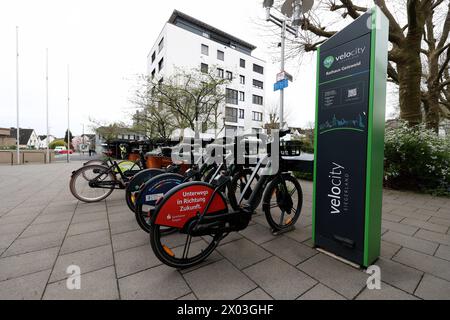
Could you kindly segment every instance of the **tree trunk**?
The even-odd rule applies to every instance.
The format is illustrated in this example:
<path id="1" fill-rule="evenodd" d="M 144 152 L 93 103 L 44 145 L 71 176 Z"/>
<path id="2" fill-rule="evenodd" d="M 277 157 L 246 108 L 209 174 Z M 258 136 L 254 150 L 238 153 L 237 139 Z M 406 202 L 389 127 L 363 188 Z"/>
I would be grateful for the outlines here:
<path id="1" fill-rule="evenodd" d="M 398 62 L 397 66 L 399 82 L 399 94 L 400 118 L 408 122 L 412 126 L 418 125 L 422 122 L 421 101 L 421 90 L 420 86 L 421 82 L 422 67 L 419 55 L 404 52 L 409 57 L 403 62 Z"/>

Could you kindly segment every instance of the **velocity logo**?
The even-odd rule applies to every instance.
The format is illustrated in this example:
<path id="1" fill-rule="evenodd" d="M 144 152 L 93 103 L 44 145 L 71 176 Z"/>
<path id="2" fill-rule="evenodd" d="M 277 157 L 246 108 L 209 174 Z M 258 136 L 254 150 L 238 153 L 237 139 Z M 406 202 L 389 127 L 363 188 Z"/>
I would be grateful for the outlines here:
<path id="1" fill-rule="evenodd" d="M 331 187 L 328 197 L 330 202 L 330 214 L 340 214 L 344 211 L 347 211 L 349 195 L 348 194 L 349 175 L 345 171 L 345 167 L 337 163 L 332 162 L 332 168 L 330 172 L 329 171 L 329 176 Z"/>
<path id="2" fill-rule="evenodd" d="M 358 56 L 362 54 L 366 51 L 366 47 L 361 47 L 363 48 L 355 48 L 354 50 L 348 51 L 336 56 L 329 56 L 324 59 L 323 63 L 324 67 L 328 69 L 333 65 L 335 61 L 338 62 L 342 62 L 346 60 L 351 59 Z"/>
<path id="3" fill-rule="evenodd" d="M 335 58 L 333 56 L 330 56 L 326 57 L 323 63 L 326 68 L 328 69 L 333 65 Z"/>

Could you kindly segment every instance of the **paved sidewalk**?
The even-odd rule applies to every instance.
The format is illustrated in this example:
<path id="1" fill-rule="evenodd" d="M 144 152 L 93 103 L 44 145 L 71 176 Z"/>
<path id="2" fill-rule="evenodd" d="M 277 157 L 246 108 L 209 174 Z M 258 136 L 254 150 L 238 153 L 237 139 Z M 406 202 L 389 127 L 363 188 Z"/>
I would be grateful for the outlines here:
<path id="1" fill-rule="evenodd" d="M 80 161 L 70 164 L 58 163 L 50 165 L 0 166 L 0 300 L 5 299 L 450 299 L 450 199 L 385 190 L 383 208 L 382 256 L 376 264 L 381 267 L 382 290 L 370 290 L 366 288 L 367 274 L 329 257 L 311 248 L 311 204 L 312 182 L 301 181 L 305 197 L 302 216 L 295 231 L 276 237 L 271 235 L 263 216 L 257 216 L 246 230 L 229 235 L 217 250 L 200 266 L 188 270 L 178 271 L 161 264 L 152 252 L 147 234 L 140 230 L 133 215 L 125 205 L 123 190 L 116 191 L 105 201 L 95 204 L 80 203 L 73 198 L 68 187 L 70 172 L 82 165 Z M 71 265 L 80 265 L 82 274 L 80 291 L 66 289 L 67 267 Z"/>

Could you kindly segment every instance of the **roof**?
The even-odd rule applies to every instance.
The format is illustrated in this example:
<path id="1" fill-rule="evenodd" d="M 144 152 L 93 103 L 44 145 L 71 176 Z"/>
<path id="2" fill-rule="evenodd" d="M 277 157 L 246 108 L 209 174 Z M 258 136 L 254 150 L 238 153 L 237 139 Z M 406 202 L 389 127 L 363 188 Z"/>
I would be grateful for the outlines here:
<path id="1" fill-rule="evenodd" d="M 252 50 L 256 49 L 257 47 L 247 42 L 229 34 L 223 31 L 203 22 L 188 15 L 177 10 L 174 10 L 171 16 L 168 21 L 168 22 L 174 25 L 178 17 L 189 22 L 203 29 L 205 29 L 213 33 L 226 38 L 237 44 Z"/>
<path id="2" fill-rule="evenodd" d="M 20 145 L 24 145 L 28 144 L 28 142 L 31 136 L 34 131 L 34 129 L 27 129 L 19 128 L 20 135 L 19 139 L 19 143 Z M 12 127 L 10 128 L 11 132 L 10 137 L 13 138 L 17 139 L 17 129 Z"/>

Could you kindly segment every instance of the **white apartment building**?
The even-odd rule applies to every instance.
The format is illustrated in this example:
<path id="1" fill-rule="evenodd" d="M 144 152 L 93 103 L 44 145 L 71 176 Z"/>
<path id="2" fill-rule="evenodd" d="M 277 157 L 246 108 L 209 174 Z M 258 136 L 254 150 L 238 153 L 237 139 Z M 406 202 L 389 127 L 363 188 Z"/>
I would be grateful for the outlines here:
<path id="1" fill-rule="evenodd" d="M 214 68 L 218 75 L 232 79 L 231 83 L 227 85 L 227 96 L 226 103 L 222 112 L 225 118 L 225 127 L 228 134 L 261 131 L 263 126 L 265 94 L 265 61 L 252 56 L 255 46 L 213 27 L 190 16 L 175 10 L 164 27 L 148 55 L 148 74 L 159 80 L 174 74 L 177 68 L 188 69 L 197 69 L 213 71 L 209 68 Z"/>

